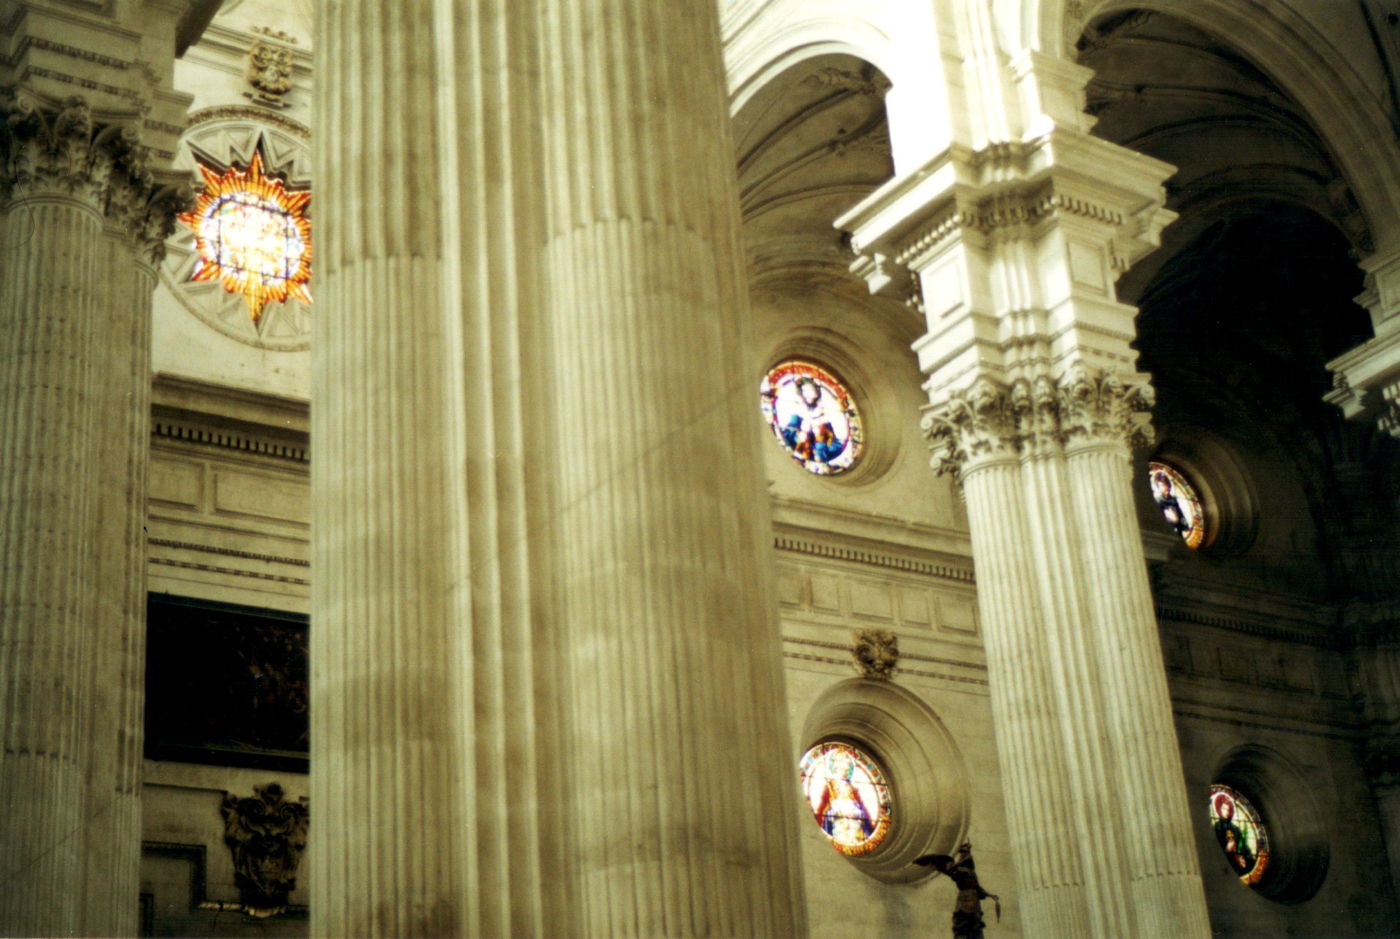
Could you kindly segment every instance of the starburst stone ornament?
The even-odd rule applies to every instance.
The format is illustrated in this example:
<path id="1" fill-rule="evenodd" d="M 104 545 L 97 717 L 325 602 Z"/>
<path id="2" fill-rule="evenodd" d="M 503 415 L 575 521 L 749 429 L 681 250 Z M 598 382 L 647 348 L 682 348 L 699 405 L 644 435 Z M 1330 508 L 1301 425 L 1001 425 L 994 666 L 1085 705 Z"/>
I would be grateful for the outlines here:
<path id="1" fill-rule="evenodd" d="M 260 154 L 255 152 L 246 170 L 231 167 L 220 174 L 200 165 L 206 184 L 193 210 L 178 217 L 194 231 L 199 259 L 192 274 L 195 281 L 221 281 L 226 291 L 243 295 L 256 325 L 267 303 L 295 297 L 308 303 L 311 255 L 310 222 L 305 211 L 310 199 L 310 191 L 287 191 L 282 180 L 264 175 Z"/>

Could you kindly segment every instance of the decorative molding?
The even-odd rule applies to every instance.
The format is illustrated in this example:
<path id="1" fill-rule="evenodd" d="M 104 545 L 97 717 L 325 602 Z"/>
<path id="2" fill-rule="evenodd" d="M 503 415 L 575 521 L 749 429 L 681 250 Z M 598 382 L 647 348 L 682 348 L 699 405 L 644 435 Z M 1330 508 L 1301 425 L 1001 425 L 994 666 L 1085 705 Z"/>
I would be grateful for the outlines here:
<path id="1" fill-rule="evenodd" d="M 1289 726 L 1279 723 L 1276 712 L 1272 717 L 1267 713 L 1262 713 L 1260 720 L 1251 720 L 1191 709 L 1192 702 L 1173 702 L 1173 713 L 1179 718 L 1185 718 L 1255 730 L 1273 731 L 1315 738 L 1322 738 L 1354 743 L 1358 740 L 1358 733 L 1349 732 L 1341 725 L 1333 725 L 1338 729 L 1330 730 L 1320 730 Z"/>
<path id="2" fill-rule="evenodd" d="M 299 42 L 294 36 L 280 30 L 275 30 L 270 27 L 262 26 L 252 26 L 251 32 L 284 42 L 290 44 L 295 45 Z"/>
<path id="3" fill-rule="evenodd" d="M 851 652 L 857 670 L 862 677 L 874 680 L 889 680 L 900 657 L 897 634 L 889 630 L 867 629 L 859 629 L 852 632 L 853 644 Z"/>
<path id="4" fill-rule="evenodd" d="M 182 561 L 172 559 L 151 557 L 147 559 L 150 564 L 159 565 L 226 575 L 244 577 L 309 587 L 310 583 L 309 579 L 270 574 L 242 569 L 228 568 Z"/>
<path id="5" fill-rule="evenodd" d="M 1247 620 L 1213 615 L 1166 605 L 1157 605 L 1156 612 L 1159 622 L 1169 622 L 1207 626 L 1236 633 L 1269 639 L 1278 640 L 1339 652 L 1339 647 L 1333 637 L 1323 632 L 1313 633 L 1298 629 L 1290 629 Z"/>
<path id="6" fill-rule="evenodd" d="M 879 97 L 888 92 L 892 86 L 888 79 L 874 69 L 869 69 L 869 75 L 833 66 L 827 66 L 816 70 L 803 79 L 803 83 L 814 87 L 831 88 L 867 95 Z"/>
<path id="7" fill-rule="evenodd" d="M 849 561 L 865 565 L 922 574 L 965 583 L 976 583 L 973 571 L 927 561 L 842 545 L 798 538 L 788 535 L 774 535 L 774 547 L 783 551 L 836 560 Z"/>
<path id="8" fill-rule="evenodd" d="M 158 417 L 152 421 L 152 436 L 213 447 L 260 454 L 303 464 L 309 464 L 309 446 L 279 443 L 257 438 L 253 434 L 222 429 L 218 430 Z"/>
<path id="9" fill-rule="evenodd" d="M 19 61 L 30 48 L 52 52 L 118 70 L 127 70 L 134 63 L 60 43 L 38 36 L 27 36 L 13 55 L 11 61 Z"/>
<path id="10" fill-rule="evenodd" d="M 904 652 L 899 655 L 901 660 L 938 664 L 971 669 L 986 672 L 988 668 L 985 664 L 954 659 Z M 850 646 L 842 643 L 784 635 L 782 641 L 790 644 L 850 653 Z M 832 658 L 822 660 L 848 666 L 849 660 Z M 905 672 L 910 670 L 903 666 L 896 666 L 895 672 Z"/>
<path id="11" fill-rule="evenodd" d="M 214 546 L 154 537 L 148 539 L 148 544 L 182 550 L 201 552 L 240 558 L 309 568 L 310 562 L 304 559 L 264 554 Z"/>
<path id="12" fill-rule="evenodd" d="M 309 127 L 284 115 L 247 105 L 224 105 L 204 108 L 189 114 L 186 124 L 188 129 L 208 122 L 227 120 L 243 120 L 265 123 L 289 132 L 305 140 L 310 140 L 311 132 Z"/>

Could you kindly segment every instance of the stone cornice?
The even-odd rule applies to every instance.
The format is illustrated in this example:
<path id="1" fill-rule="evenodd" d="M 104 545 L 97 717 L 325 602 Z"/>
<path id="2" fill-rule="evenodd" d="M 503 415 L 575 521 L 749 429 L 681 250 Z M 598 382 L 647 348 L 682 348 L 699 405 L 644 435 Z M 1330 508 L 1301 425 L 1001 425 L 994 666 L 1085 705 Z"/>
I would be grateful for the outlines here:
<path id="1" fill-rule="evenodd" d="M 1175 216 L 1161 207 L 1165 195 L 1160 183 L 1174 170 L 1168 165 L 1079 132 L 1061 128 L 1029 141 L 1000 141 L 977 151 L 954 145 L 918 169 L 889 181 L 835 222 L 836 227 L 852 232 L 852 246 L 859 254 L 888 256 L 915 267 L 953 233 L 966 229 L 985 234 L 1004 228 L 1031 225 L 1053 216 L 1072 216 L 1116 229 L 1122 268 L 1157 245 L 1161 228 Z"/>

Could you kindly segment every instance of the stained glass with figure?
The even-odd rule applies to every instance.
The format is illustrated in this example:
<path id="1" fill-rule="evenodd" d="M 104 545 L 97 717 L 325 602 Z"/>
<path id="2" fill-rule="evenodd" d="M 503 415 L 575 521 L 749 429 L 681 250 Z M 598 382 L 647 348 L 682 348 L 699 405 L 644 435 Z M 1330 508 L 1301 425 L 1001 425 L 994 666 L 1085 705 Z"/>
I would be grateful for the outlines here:
<path id="1" fill-rule="evenodd" d="M 254 154 L 246 170 L 231 167 L 220 174 L 200 164 L 206 184 L 192 211 L 177 216 L 194 231 L 199 259 L 192 276 L 195 281 L 220 281 L 227 292 L 243 295 L 255 324 L 267 303 L 295 297 L 310 304 L 308 288 L 311 258 L 310 221 L 305 212 L 311 196 L 308 191 L 288 191 L 281 179 L 264 175 L 260 154 Z"/>
<path id="2" fill-rule="evenodd" d="M 873 758 L 848 743 L 828 740 L 812 748 L 801 758 L 800 769 L 803 795 L 818 824 L 837 851 L 850 856 L 858 856 L 874 850 L 887 835 L 891 822 L 891 791 L 882 771 Z"/>
<path id="3" fill-rule="evenodd" d="M 1245 884 L 1252 885 L 1258 882 L 1268 868 L 1270 855 L 1268 834 L 1258 812 L 1246 797 L 1236 790 L 1223 784 L 1213 784 L 1209 790 L 1209 813 L 1214 834 L 1231 868 Z"/>
<path id="4" fill-rule="evenodd" d="M 762 380 L 760 388 L 761 409 L 776 439 L 793 459 L 814 475 L 834 475 L 850 470 L 862 453 L 862 434 L 861 420 L 853 397 L 842 381 L 824 367 L 808 361 L 788 360 L 773 367 Z"/>
<path id="5" fill-rule="evenodd" d="M 1200 500 L 1194 487 L 1179 470 L 1163 462 L 1149 462 L 1148 467 L 1149 479 L 1154 500 L 1168 525 L 1183 538 L 1189 548 L 1199 548 L 1205 537 L 1205 519 Z"/>

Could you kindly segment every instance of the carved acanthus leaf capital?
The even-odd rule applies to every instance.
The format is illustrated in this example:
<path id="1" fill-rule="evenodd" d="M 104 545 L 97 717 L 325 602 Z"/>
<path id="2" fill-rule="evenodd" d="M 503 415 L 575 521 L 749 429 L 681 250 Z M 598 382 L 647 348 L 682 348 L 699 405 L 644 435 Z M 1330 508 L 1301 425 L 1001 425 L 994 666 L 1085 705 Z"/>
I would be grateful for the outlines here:
<path id="1" fill-rule="evenodd" d="M 969 387 L 951 394 L 946 401 L 927 410 L 920 425 L 931 444 L 931 465 L 936 474 L 960 473 L 969 461 L 1000 455 L 1014 455 L 1016 451 L 1016 420 L 1011 397 L 1006 386 L 987 378 L 980 378 Z"/>
<path id="2" fill-rule="evenodd" d="M 171 186 L 157 180 L 149 167 L 150 148 L 141 143 L 139 132 L 132 124 L 95 122 L 86 99 L 73 96 L 51 106 L 11 88 L 0 91 L 0 103 L 5 115 L 0 144 L 0 198 L 20 199 L 49 194 L 71 197 L 102 214 L 109 230 L 134 237 L 141 259 L 158 262 L 164 250 L 163 243 L 173 230 L 174 215 L 185 208 L 194 195 L 188 186 Z"/>
<path id="3" fill-rule="evenodd" d="M 933 450 L 931 464 L 936 473 L 962 474 L 971 463 L 999 456 L 1031 457 L 1045 455 L 1078 445 L 1098 442 L 1136 446 L 1151 443 L 1150 411 L 1153 403 L 1152 388 L 1145 382 L 1125 382 L 1115 374 L 1075 364 L 1056 381 L 1048 373 L 1003 383 L 982 376 L 964 390 L 953 392 L 942 404 L 928 408 L 921 424 Z"/>
<path id="4" fill-rule="evenodd" d="M 1061 379 L 1059 401 L 1060 422 L 1066 443 L 1087 442 L 1126 442 L 1130 447 L 1149 444 L 1152 438 L 1150 415 L 1155 398 L 1153 390 L 1145 381 L 1125 383 L 1113 372 L 1093 371 L 1080 363 L 1071 367 Z"/>

